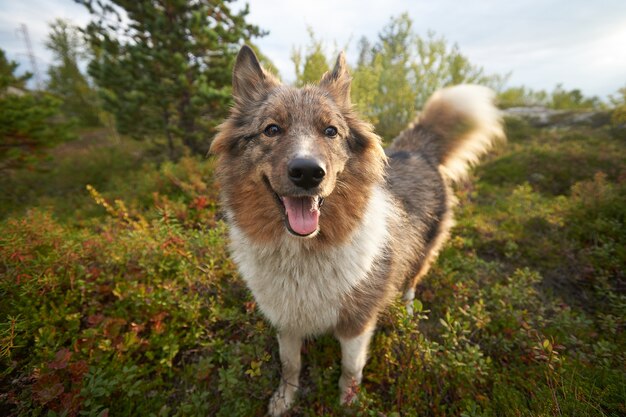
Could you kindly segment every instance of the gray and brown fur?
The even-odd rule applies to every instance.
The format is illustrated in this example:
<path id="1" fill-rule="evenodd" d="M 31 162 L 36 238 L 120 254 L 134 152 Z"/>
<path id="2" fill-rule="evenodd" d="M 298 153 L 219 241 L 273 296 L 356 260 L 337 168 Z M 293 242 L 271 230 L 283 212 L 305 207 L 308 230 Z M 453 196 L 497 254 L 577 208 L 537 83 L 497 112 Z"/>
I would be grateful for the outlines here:
<path id="1" fill-rule="evenodd" d="M 491 90 L 476 86 L 457 86 L 434 93 L 416 122 L 399 135 L 385 152 L 371 125 L 359 119 L 350 103 L 350 78 L 342 53 L 332 72 L 325 74 L 319 84 L 298 89 L 283 85 L 262 68 L 251 49 L 244 46 L 238 56 L 233 75 L 234 107 L 210 147 L 218 159 L 217 176 L 221 189 L 221 198 L 231 229 L 231 251 L 243 277 L 251 289 L 261 310 L 278 329 L 284 378 L 270 403 L 269 414 L 280 415 L 293 404 L 299 376 L 301 339 L 325 332 L 333 332 L 341 342 L 343 355 L 340 388 L 341 402 L 349 402 L 351 385 L 359 383 L 369 341 L 379 313 L 400 293 L 410 305 L 418 281 L 425 275 L 447 237 L 453 223 L 451 183 L 460 179 L 497 140 L 504 138 L 499 113 L 493 105 Z M 308 238 L 293 236 L 285 228 L 285 213 L 277 196 L 314 195 L 325 199 L 319 218 L 319 232 Z M 315 189 L 301 190 L 288 180 L 286 173 L 289 159 L 304 148 L 328 168 L 326 177 Z M 281 126 L 281 135 L 269 138 L 263 131 L 270 124 Z M 327 126 L 337 127 L 338 135 L 330 139 L 322 133 Z"/>

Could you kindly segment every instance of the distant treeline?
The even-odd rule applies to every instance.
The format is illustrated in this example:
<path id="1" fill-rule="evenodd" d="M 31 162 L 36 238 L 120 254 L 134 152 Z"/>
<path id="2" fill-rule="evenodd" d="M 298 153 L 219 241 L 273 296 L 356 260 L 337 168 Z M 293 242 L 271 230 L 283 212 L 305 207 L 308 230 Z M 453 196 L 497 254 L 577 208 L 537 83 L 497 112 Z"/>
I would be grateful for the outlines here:
<path id="1" fill-rule="evenodd" d="M 46 46 L 53 52 L 53 63 L 49 68 L 45 91 L 28 91 L 26 84 L 31 75 L 15 76 L 16 63 L 9 61 L 0 50 L 0 170 L 17 168 L 35 163 L 46 147 L 75 137 L 76 128 L 103 127 L 114 133 L 152 142 L 158 151 L 174 160 L 186 152 L 206 154 L 216 127 L 229 110 L 232 63 L 241 44 L 253 45 L 265 67 L 279 75 L 274 64 L 254 46 L 254 40 L 267 34 L 264 30 L 247 22 L 248 7 L 234 13 L 226 2 L 211 0 L 168 2 L 168 8 L 148 0 L 122 0 L 110 1 L 76 0 L 89 10 L 93 20 L 83 28 L 59 19 L 52 23 Z M 379 134 L 388 141 L 410 122 L 430 94 L 441 87 L 462 83 L 476 83 L 489 86 L 498 92 L 500 105 L 504 107 L 538 105 L 559 109 L 594 109 L 607 106 L 615 108 L 614 122 L 620 124 L 626 122 L 626 89 L 622 89 L 607 105 L 595 97 L 586 97 L 577 89 L 569 91 L 558 85 L 552 92 L 534 91 L 524 87 L 506 87 L 509 74 L 488 74 L 463 55 L 456 44 L 451 44 L 442 36 L 429 32 L 424 36 L 416 33 L 408 13 L 391 18 L 375 39 L 362 38 L 357 42 L 358 58 L 352 65 L 352 99 L 362 116 L 374 124 Z M 329 54 L 322 42 L 309 28 L 310 42 L 305 46 L 295 46 L 292 53 L 297 86 L 317 82 L 333 61 L 339 48 Z M 81 71 L 82 63 L 87 63 L 86 73 Z"/>

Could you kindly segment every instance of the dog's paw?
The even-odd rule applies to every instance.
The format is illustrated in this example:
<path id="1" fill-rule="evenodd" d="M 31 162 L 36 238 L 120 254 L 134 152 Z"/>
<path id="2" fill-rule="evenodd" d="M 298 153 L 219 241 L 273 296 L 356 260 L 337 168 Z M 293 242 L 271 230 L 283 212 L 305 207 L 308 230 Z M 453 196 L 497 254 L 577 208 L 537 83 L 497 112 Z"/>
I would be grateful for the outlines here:
<path id="1" fill-rule="evenodd" d="M 413 302 L 411 301 L 412 302 L 407 302 L 406 305 L 407 316 L 409 317 L 413 317 L 414 315 L 414 311 Z"/>
<path id="2" fill-rule="evenodd" d="M 413 289 L 408 289 L 403 296 L 403 300 L 405 304 L 406 308 L 407 314 L 410 318 L 414 316 L 414 310 L 415 290 Z"/>
<path id="3" fill-rule="evenodd" d="M 359 387 L 358 381 L 354 378 L 347 379 L 342 377 L 340 380 L 340 405 L 351 405 L 355 403 L 358 397 Z"/>
<path id="4" fill-rule="evenodd" d="M 268 414 L 273 417 L 277 417 L 280 416 L 290 409 L 294 401 L 293 395 L 288 395 L 283 389 L 279 388 L 273 395 L 269 403 Z"/>

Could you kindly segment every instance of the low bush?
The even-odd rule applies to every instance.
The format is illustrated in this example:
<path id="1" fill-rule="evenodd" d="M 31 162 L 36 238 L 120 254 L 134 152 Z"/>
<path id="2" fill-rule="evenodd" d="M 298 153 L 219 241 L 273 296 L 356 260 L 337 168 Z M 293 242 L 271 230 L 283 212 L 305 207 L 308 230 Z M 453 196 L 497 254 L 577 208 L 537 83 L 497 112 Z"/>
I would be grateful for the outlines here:
<path id="1" fill-rule="evenodd" d="M 268 400 L 280 377 L 277 345 L 272 328 L 263 319 L 227 255 L 227 233 L 219 215 L 211 161 L 186 156 L 175 163 L 149 162 L 140 146 L 134 155 L 107 147 L 68 151 L 51 169 L 56 175 L 34 171 L 12 178 L 0 226 L 0 407 L 4 414 L 43 416 L 171 415 L 264 416 Z M 397 302 L 381 318 L 353 414 L 367 416 L 617 416 L 626 414 L 625 251 L 626 162 L 624 145 L 601 129 L 529 130 L 524 124 L 509 124 L 511 143 L 477 170 L 472 183 L 458 188 L 457 226 L 434 267 L 419 287 L 414 318 Z M 336 381 L 341 371 L 339 345 L 330 335 L 305 343 L 302 393 L 291 415 L 345 415 L 337 400 Z M 34 192 L 19 200 L 17 190 L 31 187 Z"/>

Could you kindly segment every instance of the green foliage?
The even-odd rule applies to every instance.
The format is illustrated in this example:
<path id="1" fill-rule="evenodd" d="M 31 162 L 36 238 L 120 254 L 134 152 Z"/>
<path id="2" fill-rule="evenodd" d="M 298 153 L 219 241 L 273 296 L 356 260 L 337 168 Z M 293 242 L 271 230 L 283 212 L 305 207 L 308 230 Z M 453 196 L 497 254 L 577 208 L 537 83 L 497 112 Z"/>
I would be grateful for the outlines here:
<path id="1" fill-rule="evenodd" d="M 100 124 L 98 100 L 97 94 L 91 87 L 78 67 L 79 60 L 88 58 L 79 29 L 63 19 L 58 19 L 49 25 L 51 31 L 46 45 L 48 49 L 52 51 L 55 62 L 48 68 L 48 81 L 47 90 L 63 101 L 61 108 L 66 117 L 76 120 L 81 126 L 95 126 Z"/>
<path id="2" fill-rule="evenodd" d="M 584 97 L 580 89 L 575 89 L 568 91 L 563 89 L 562 85 L 558 84 L 551 94 L 551 102 L 549 103 L 551 108 L 563 110 L 590 109 L 599 107 L 601 101 L 596 97 Z"/>
<path id="3" fill-rule="evenodd" d="M 412 30 L 412 20 L 405 14 L 397 18 L 393 19 L 380 33 L 378 42 L 372 46 L 367 41 L 361 40 L 359 54 L 360 60 L 354 72 L 355 87 L 352 93 L 352 98 L 358 110 L 364 111 L 363 115 L 367 117 L 371 115 L 376 127 L 377 133 L 387 140 L 391 139 L 402 130 L 415 115 L 417 92 L 418 87 L 411 73 L 412 58 L 411 54 L 414 38 L 417 39 Z M 363 91 L 359 89 L 365 87 Z"/>
<path id="4" fill-rule="evenodd" d="M 227 230 L 220 219 L 212 161 L 189 155 L 172 162 L 157 158 L 150 144 L 110 138 L 95 130 L 88 137 L 56 147 L 41 171 L 19 171 L 5 180 L 0 208 L 0 407 L 5 415 L 48 415 L 263 416 L 268 400 L 280 379 L 278 348 L 272 328 L 264 320 L 227 254 Z M 447 245 L 418 289 L 412 318 L 399 301 L 380 317 L 356 405 L 347 411 L 338 405 L 336 382 L 341 372 L 340 347 L 331 335 L 305 342 L 301 394 L 291 414 L 307 416 L 545 416 L 549 415 L 618 416 L 626 414 L 626 297 L 624 290 L 626 255 L 626 143 L 611 136 L 605 127 L 536 128 L 514 118 L 505 124 L 510 143 L 478 168 L 471 182 L 457 188 L 457 224 Z"/>
<path id="5" fill-rule="evenodd" d="M 450 46 L 445 38 L 439 37 L 433 32 L 428 32 L 425 38 L 419 35 L 412 29 L 412 22 L 407 13 L 391 19 L 390 23 L 381 31 L 378 41 L 370 47 L 367 43 L 361 43 L 359 67 L 376 67 L 378 59 L 382 66 L 382 71 L 378 83 L 378 96 L 374 101 L 378 107 L 376 128 L 385 139 L 393 139 L 414 117 L 415 110 L 421 108 L 434 91 L 447 86 L 465 83 L 483 84 L 496 88 L 502 83 L 506 77 L 495 75 L 485 75 L 483 69 L 472 64 L 460 51 L 456 44 Z M 360 94 L 357 90 L 354 94 L 356 105 L 364 108 L 370 100 L 365 94 L 365 103 L 361 104 Z M 357 68 L 355 79 L 360 75 Z"/>
<path id="6" fill-rule="evenodd" d="M 567 194 L 576 182 L 591 178 L 596 171 L 604 171 L 614 182 L 620 178 L 626 158 L 622 152 L 623 144 L 611 139 L 607 132 L 580 128 L 575 131 L 540 129 L 532 128 L 523 120 L 510 118 L 506 120 L 506 135 L 512 143 L 509 147 L 514 151 L 489 164 L 495 169 L 484 172 L 483 180 L 493 185 L 519 185 L 527 182 L 532 185 L 535 192 L 555 196 Z M 596 146 L 605 152 L 590 152 L 590 148 Z"/>
<path id="7" fill-rule="evenodd" d="M 611 115 L 611 123 L 614 128 L 619 129 L 626 130 L 626 87 L 619 89 L 617 96 L 611 96 L 610 99 L 611 103 L 614 107 Z"/>
<path id="8" fill-rule="evenodd" d="M 212 164 L 184 157 L 176 164 L 168 162 L 155 169 L 145 170 L 136 178 L 140 183 L 111 186 L 118 193 L 130 194 L 130 187 L 138 186 L 139 196 L 152 199 L 149 209 L 131 200 L 130 204 L 105 197 L 91 185 L 83 193 L 89 193 L 101 213 L 93 221 L 85 221 L 80 229 L 60 223 L 42 210 L 29 210 L 26 214 L 0 223 L 0 398 L 4 410 L 12 410 L 15 414 L 119 415 L 214 415 L 222 408 L 221 415 L 234 415 L 224 411 L 228 406 L 239 411 L 237 415 L 258 414 L 259 404 L 241 403 L 243 393 L 257 392 L 259 397 L 267 395 L 268 377 L 259 373 L 270 359 L 263 346 L 270 346 L 271 335 L 259 317 L 252 315 L 253 303 L 246 310 L 241 307 L 241 299 L 250 298 L 239 281 L 234 279 L 232 264 L 226 255 L 224 224 L 216 219 L 215 190 L 210 180 Z M 147 195 L 141 196 L 141 186 L 148 187 Z M 93 155 L 75 155 L 79 159 Z M 103 149 L 92 149 L 94 155 Z"/>
<path id="9" fill-rule="evenodd" d="M 509 75 L 485 75 L 483 68 L 471 63 L 468 58 L 461 53 L 457 44 L 449 46 L 446 39 L 438 36 L 433 32 L 429 32 L 425 38 L 417 37 L 414 42 L 417 48 L 417 57 L 412 65 L 415 80 L 418 85 L 416 107 L 421 108 L 428 98 L 437 90 L 446 86 L 468 83 L 485 85 L 497 90 L 501 89 Z"/>
<path id="10" fill-rule="evenodd" d="M 323 50 L 323 44 L 320 40 L 316 39 L 313 30 L 309 26 L 308 31 L 310 40 L 310 44 L 307 46 L 305 55 L 303 59 L 301 49 L 293 48 L 291 59 L 294 64 L 296 76 L 295 85 L 301 87 L 305 85 L 318 83 L 323 74 L 331 70 Z"/>
<path id="11" fill-rule="evenodd" d="M 622 232 L 626 224 L 626 214 L 623 209 L 626 205 L 626 188 L 621 184 L 615 184 L 609 180 L 605 172 L 599 171 L 592 180 L 577 183 L 572 188 L 572 194 L 573 206 L 570 212 L 570 220 L 575 226 L 570 229 L 571 236 L 590 247 L 582 255 L 588 263 L 598 271 L 603 271 L 603 278 L 610 279 L 624 275 L 623 268 L 626 263 L 626 236 Z M 588 219 L 592 219 L 581 228 L 581 223 Z"/>
<path id="12" fill-rule="evenodd" d="M 545 106 L 548 101 L 548 95 L 544 90 L 536 91 L 523 86 L 521 87 L 511 87 L 498 93 L 498 105 L 503 108 L 517 107 Z"/>
<path id="13" fill-rule="evenodd" d="M 42 207 L 52 212 L 55 217 L 68 224 L 82 225 L 103 214 L 92 202 L 85 190 L 86 185 L 90 184 L 108 198 L 115 199 L 124 198 L 131 209 L 142 213 L 160 203 L 163 195 L 168 197 L 181 213 L 185 212 L 178 201 L 184 198 L 186 192 L 202 192 L 206 199 L 215 194 L 214 190 L 208 189 L 207 180 L 211 173 L 211 164 L 198 165 L 191 162 L 194 158 L 182 157 L 177 165 L 151 156 L 155 149 L 144 144 L 127 139 L 122 141 L 104 136 L 102 130 L 98 130 L 88 137 L 62 145 L 51 153 L 51 160 L 41 164 L 38 171 L 20 171 L 5 179 L 3 194 L 0 200 L 0 218 L 24 215 L 28 207 Z M 213 205 L 213 200 L 207 200 L 204 204 Z"/>
<path id="14" fill-rule="evenodd" d="M 359 57 L 359 62 L 352 73 L 351 98 L 353 103 L 360 115 L 376 126 L 381 125 L 379 103 L 382 98 L 379 89 L 379 83 L 383 74 L 383 57 L 377 54 L 373 59 L 369 60 L 369 65 L 365 65 L 366 56 Z M 367 38 L 361 38 L 359 45 L 359 50 L 364 54 L 368 53 L 371 47 Z M 412 101 L 407 104 L 412 108 Z M 403 95 L 405 102 L 408 96 Z"/>
<path id="15" fill-rule="evenodd" d="M 558 110 L 587 110 L 598 109 L 602 107 L 602 103 L 598 97 L 585 97 L 579 89 L 574 89 L 569 91 L 565 90 L 561 84 L 558 84 L 550 94 L 543 90 L 535 91 L 526 87 L 511 87 L 498 92 L 498 103 L 502 108 L 517 107 L 542 106 Z"/>
<path id="16" fill-rule="evenodd" d="M 43 150 L 70 138 L 62 113 L 86 122 L 94 115 L 90 86 L 77 68 L 81 47 L 76 29 L 61 21 L 54 23 L 49 43 L 57 63 L 50 71 L 52 95 L 25 92 L 28 75 L 16 77 L 16 66 L 0 51 L 0 169 L 35 165 L 39 169 L 13 171 L 3 179 L 0 201 L 0 408 L 5 415 L 55 415 L 262 416 L 281 375 L 274 332 L 262 318 L 227 254 L 227 231 L 219 216 L 212 162 L 172 150 L 179 140 L 194 151 L 202 151 L 206 137 L 227 109 L 231 61 L 240 41 L 261 34 L 244 20 L 248 10 L 232 14 L 225 1 L 103 2 L 81 0 L 99 19 L 85 30 L 95 55 L 90 69 L 122 131 L 149 138 L 149 144 L 110 137 L 101 130 L 86 131 L 82 139 L 59 145 L 42 161 Z M 398 302 L 381 316 L 357 402 L 349 413 L 366 416 L 536 416 L 545 415 L 616 416 L 626 414 L 626 297 L 624 290 L 626 263 L 626 145 L 604 127 L 536 128 L 517 118 L 505 121 L 510 145 L 477 169 L 473 184 L 458 187 L 458 222 L 451 239 L 419 289 L 412 318 Z M 392 19 L 375 41 L 361 39 L 352 88 L 352 101 L 388 140 L 397 134 L 435 89 L 460 82 L 475 82 L 499 87 L 504 77 L 487 75 L 435 33 L 417 36 L 407 14 Z M 308 416 L 347 414 L 337 401 L 336 381 L 341 371 L 340 348 L 330 335 L 306 343 L 302 390 L 293 414 Z M 566 111 L 597 107 L 598 100 L 558 86 L 551 94 L 513 87 L 499 94 L 502 106 L 541 104 Z M 298 86 L 317 81 L 329 67 L 322 42 L 310 31 L 310 45 L 293 53 Z M 612 128 L 625 125 L 626 88 L 613 98 Z M 178 161 L 165 161 L 157 152 L 166 143 Z M 128 20 L 111 20 L 118 10 L 127 13 Z M 271 62 L 258 54 L 271 71 Z"/>
<path id="17" fill-rule="evenodd" d="M 28 72 L 20 76 L 16 76 L 15 72 L 19 64 L 13 61 L 9 61 L 6 56 L 4 50 L 0 49 L 0 91 L 4 95 L 7 88 L 12 87 L 18 89 L 25 89 L 25 84 L 32 76 L 32 74 Z"/>
<path id="18" fill-rule="evenodd" d="M 387 140 L 393 139 L 415 116 L 416 110 L 421 108 L 433 92 L 443 87 L 463 83 L 474 83 L 486 85 L 499 89 L 508 76 L 486 75 L 483 69 L 472 64 L 460 51 L 457 45 L 450 46 L 445 38 L 439 37 L 433 32 L 428 32 L 425 38 L 414 32 L 412 19 L 406 13 L 392 19 L 381 31 L 377 40 L 373 43 L 365 37 L 360 40 L 358 46 L 359 60 L 351 72 L 353 79 L 351 93 L 352 102 L 362 116 L 375 125 L 377 133 Z M 326 58 L 323 44 L 309 28 L 310 41 L 306 49 L 304 56 L 300 48 L 294 49 L 292 56 L 296 74 L 296 87 L 318 82 L 323 74 L 330 69 L 328 62 L 334 62 Z"/>
<path id="19" fill-rule="evenodd" d="M 22 89 L 30 75 L 26 75 L 18 77 L 13 74 L 18 65 L 6 59 L 4 52 L 0 50 L 0 113 L 0 171 L 26 167 L 32 167 L 45 156 L 45 149 L 72 138 L 69 125 L 59 120 L 61 102 L 48 93 L 33 94 Z"/>
<path id="20" fill-rule="evenodd" d="M 170 157 L 176 156 L 175 147 L 179 140 L 193 152 L 206 155 L 213 130 L 226 113 L 230 99 L 230 83 L 232 63 L 240 42 L 263 34 L 257 27 L 246 23 L 247 6 L 235 13 L 225 0 L 204 0 L 191 2 L 180 0 L 169 0 L 164 2 L 116 0 L 107 1 L 77 0 L 88 8 L 95 19 L 84 29 L 94 54 L 88 71 L 102 92 L 105 109 L 115 114 L 119 132 L 141 138 L 167 137 Z"/>

